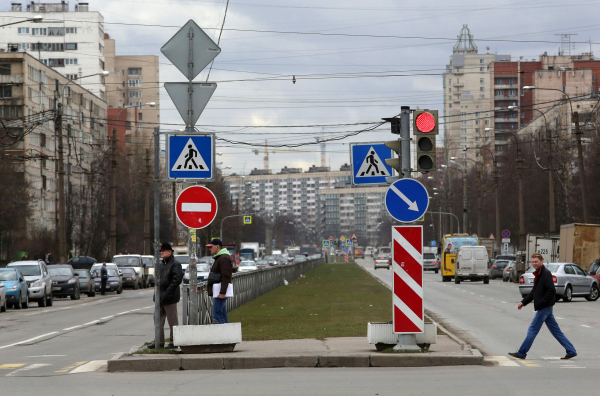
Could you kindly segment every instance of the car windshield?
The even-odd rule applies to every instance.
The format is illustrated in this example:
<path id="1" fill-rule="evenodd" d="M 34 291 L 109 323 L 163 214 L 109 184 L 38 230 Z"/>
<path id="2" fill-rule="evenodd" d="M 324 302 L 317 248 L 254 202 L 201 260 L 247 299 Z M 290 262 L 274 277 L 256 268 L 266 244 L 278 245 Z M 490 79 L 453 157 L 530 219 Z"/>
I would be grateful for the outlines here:
<path id="1" fill-rule="evenodd" d="M 84 279 L 88 279 L 90 277 L 87 272 L 75 272 L 75 276 L 76 274 L 79 278 Z"/>
<path id="2" fill-rule="evenodd" d="M 24 276 L 40 276 L 41 274 L 40 266 L 38 265 L 19 265 L 18 268 Z"/>
<path id="3" fill-rule="evenodd" d="M 380 254 L 387 254 L 391 253 L 391 248 L 380 248 L 379 251 Z"/>
<path id="4" fill-rule="evenodd" d="M 139 257 L 133 256 L 122 256 L 118 257 L 113 257 L 113 262 L 119 267 L 139 267 L 140 265 L 140 261 Z"/>
<path id="5" fill-rule="evenodd" d="M 423 256 L 424 259 L 435 259 L 435 254 L 433 253 L 425 253 Z"/>
<path id="6" fill-rule="evenodd" d="M 109 269 L 108 271 L 107 269 L 108 276 L 111 277 L 117 277 L 118 275 L 118 274 L 116 270 Z"/>
<path id="7" fill-rule="evenodd" d="M 240 264 L 240 266 L 255 266 L 255 263 L 251 261 L 242 261 Z"/>
<path id="8" fill-rule="evenodd" d="M 0 281 L 16 281 L 17 279 L 17 275 L 16 271 L 11 271 L 0 271 Z"/>
<path id="9" fill-rule="evenodd" d="M 190 258 L 190 256 L 188 255 L 175 255 L 174 258 L 181 264 L 189 264 Z"/>
<path id="10" fill-rule="evenodd" d="M 121 270 L 123 274 L 128 273 L 130 274 L 135 273 L 135 270 L 131 268 L 124 268 Z"/>
<path id="11" fill-rule="evenodd" d="M 49 272 L 51 276 L 72 276 L 73 274 L 71 268 L 49 268 Z"/>
<path id="12" fill-rule="evenodd" d="M 276 256 L 270 255 L 269 256 L 265 256 L 264 259 L 270 261 L 277 260 L 278 258 Z"/>
<path id="13" fill-rule="evenodd" d="M 144 257 L 142 258 L 144 265 L 145 263 L 146 267 L 152 268 L 153 266 L 153 259 L 148 257 Z"/>
<path id="14" fill-rule="evenodd" d="M 494 264 L 498 267 L 502 268 L 506 267 L 509 263 L 509 261 L 503 260 L 496 260 Z"/>
<path id="15" fill-rule="evenodd" d="M 197 273 L 202 272 L 210 272 L 210 268 L 208 265 L 204 264 L 198 264 L 196 265 Z M 189 272 L 189 268 L 190 267 L 186 268 L 186 272 Z"/>

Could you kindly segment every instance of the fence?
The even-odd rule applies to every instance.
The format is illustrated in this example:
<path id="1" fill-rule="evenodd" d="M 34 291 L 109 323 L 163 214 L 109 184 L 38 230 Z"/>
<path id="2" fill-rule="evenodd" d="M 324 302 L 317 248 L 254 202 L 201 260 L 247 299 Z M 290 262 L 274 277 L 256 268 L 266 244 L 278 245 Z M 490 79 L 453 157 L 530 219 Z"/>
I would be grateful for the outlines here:
<path id="1" fill-rule="evenodd" d="M 245 273 L 235 273 L 232 278 L 234 297 L 228 298 L 227 305 L 227 311 L 229 312 L 284 284 L 284 280 L 291 281 L 297 278 L 303 273 L 325 262 L 323 258 L 287 265 L 277 266 Z M 198 293 L 199 324 L 208 324 L 212 323 L 212 298 L 208 296 L 207 289 L 207 282 L 202 282 L 197 285 Z M 182 316 L 182 325 L 188 325 L 191 306 L 189 285 L 183 285 L 182 301 L 183 305 Z"/>

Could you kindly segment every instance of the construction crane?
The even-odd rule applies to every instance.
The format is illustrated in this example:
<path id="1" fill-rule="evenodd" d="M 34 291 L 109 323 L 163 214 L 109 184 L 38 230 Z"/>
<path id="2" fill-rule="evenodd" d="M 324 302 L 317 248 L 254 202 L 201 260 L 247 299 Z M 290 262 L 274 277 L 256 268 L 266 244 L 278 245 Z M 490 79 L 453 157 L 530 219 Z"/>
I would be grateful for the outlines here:
<path id="1" fill-rule="evenodd" d="M 273 154 L 276 153 L 284 153 L 297 152 L 314 153 L 316 150 L 306 149 L 269 149 L 268 146 L 267 140 L 265 140 L 264 153 L 264 169 L 267 170 L 269 169 L 269 153 Z M 321 161 L 323 167 L 326 163 L 325 148 L 325 143 L 321 141 Z M 253 150 L 255 155 L 259 155 L 261 151 L 257 149 Z"/>

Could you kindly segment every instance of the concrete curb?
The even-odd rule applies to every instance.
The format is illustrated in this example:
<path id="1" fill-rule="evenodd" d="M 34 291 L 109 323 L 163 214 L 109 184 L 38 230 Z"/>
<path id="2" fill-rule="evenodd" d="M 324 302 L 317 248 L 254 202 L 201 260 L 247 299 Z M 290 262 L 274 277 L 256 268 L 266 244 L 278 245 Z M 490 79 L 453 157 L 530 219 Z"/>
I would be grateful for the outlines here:
<path id="1" fill-rule="evenodd" d="M 205 357 L 137 355 L 136 357 L 121 354 L 108 361 L 108 372 L 141 372 L 191 370 L 218 370 L 227 369 L 232 370 L 272 368 L 311 367 L 423 367 L 450 366 L 483 365 L 483 357 L 478 350 L 472 350 L 473 355 L 436 355 L 414 354 L 382 354 L 360 355 L 328 355 L 324 356 L 312 355 L 271 356 L 259 357 Z"/>

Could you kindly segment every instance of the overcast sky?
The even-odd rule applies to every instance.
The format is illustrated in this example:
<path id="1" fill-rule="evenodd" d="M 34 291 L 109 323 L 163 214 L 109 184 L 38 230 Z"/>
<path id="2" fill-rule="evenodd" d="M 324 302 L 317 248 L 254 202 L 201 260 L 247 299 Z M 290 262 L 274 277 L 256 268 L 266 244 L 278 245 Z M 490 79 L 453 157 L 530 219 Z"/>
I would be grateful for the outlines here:
<path id="1" fill-rule="evenodd" d="M 401 105 L 442 110 L 442 74 L 451 54 L 455 39 L 464 23 L 469 25 L 481 53 L 489 46 L 492 53 L 512 55 L 512 59 L 533 59 L 545 51 L 555 55 L 559 47 L 557 33 L 576 33 L 572 40 L 597 42 L 600 1 L 488 1 L 454 0 L 434 1 L 354 0 L 302 1 L 280 0 L 230 0 L 220 44 L 222 51 L 215 61 L 209 80 L 218 82 L 218 87 L 196 126 L 219 132 L 218 136 L 251 143 L 275 145 L 315 141 L 318 136 L 332 137 L 363 129 L 370 125 L 291 128 L 285 126 L 378 122 L 383 117 L 390 117 L 399 113 Z M 191 18 L 217 41 L 225 10 L 226 0 L 90 0 L 90 10 L 100 11 L 106 20 L 105 30 L 116 42 L 118 55 L 137 54 L 160 55 L 160 81 L 184 81 L 183 75 L 160 53 L 160 47 L 179 29 L 172 27 L 119 25 L 115 23 L 174 26 L 181 26 Z M 349 163 L 349 142 L 369 142 L 390 140 L 389 126 L 385 125 L 376 130 L 327 144 L 327 165 L 337 170 L 344 163 Z M 218 151 L 225 152 L 219 159 L 235 173 L 263 167 L 263 152 L 255 156 L 251 147 L 218 142 Z M 270 153 L 270 168 L 277 172 L 284 166 L 307 167 L 320 163 L 320 149 L 316 144 L 295 149 L 300 151 Z M 178 128 L 182 121 L 161 84 L 161 115 L 162 129 Z M 343 36 L 354 35 L 421 37 L 437 39 L 363 37 Z M 589 52 L 590 44 L 575 44 L 575 52 Z M 389 75 L 385 77 L 343 78 L 349 74 L 363 76 L 375 74 Z M 281 32 L 342 34 L 338 36 L 324 35 L 287 34 Z M 262 79 L 266 77 L 284 79 L 277 81 L 230 81 Z M 278 31 L 274 33 L 238 31 L 228 29 Z M 203 71 L 196 80 L 205 80 L 207 74 Z M 278 125 L 282 128 L 251 128 Z"/>

